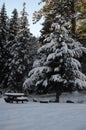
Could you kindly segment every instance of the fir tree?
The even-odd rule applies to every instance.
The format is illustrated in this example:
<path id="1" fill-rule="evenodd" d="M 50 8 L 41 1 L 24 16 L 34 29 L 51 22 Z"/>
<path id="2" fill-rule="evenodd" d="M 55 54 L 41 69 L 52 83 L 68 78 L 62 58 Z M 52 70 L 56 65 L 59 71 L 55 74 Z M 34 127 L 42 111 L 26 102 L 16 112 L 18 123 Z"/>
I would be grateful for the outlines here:
<path id="1" fill-rule="evenodd" d="M 8 37 L 9 42 L 13 42 L 16 38 L 15 37 L 17 36 L 18 30 L 18 25 L 19 27 L 18 23 L 19 25 L 18 13 L 16 9 L 14 9 L 12 13 L 13 14 L 11 20 L 10 18 L 9 27 L 9 39 Z M 11 45 L 12 46 L 14 44 L 10 43 L 12 44 L 9 43 L 9 47 Z"/>
<path id="2" fill-rule="evenodd" d="M 18 36 L 19 22 L 18 13 L 16 9 L 14 9 L 12 13 L 12 16 L 9 23 L 9 33 L 8 42 L 8 46 L 7 46 L 10 53 L 10 55 L 8 61 L 9 73 L 8 71 L 9 76 L 8 81 L 7 85 L 8 83 L 8 87 L 11 91 L 12 90 L 16 91 L 16 79 L 15 75 L 17 68 L 17 64 L 16 66 L 15 59 L 16 57 L 18 52 L 16 50 L 18 46 L 18 39 L 17 34 Z"/>
<path id="3" fill-rule="evenodd" d="M 68 21 L 67 13 L 60 12 L 65 9 L 64 7 L 61 11 L 59 6 L 58 11 L 59 15 L 57 15 L 54 19 L 54 21 L 51 26 L 52 33 L 44 40 L 45 45 L 41 47 L 38 51 L 38 54 L 41 55 L 40 59 L 36 60 L 34 63 L 33 67 L 34 67 L 29 73 L 29 78 L 24 82 L 23 86 L 25 90 L 33 91 L 38 92 L 48 92 L 51 90 L 55 90 L 56 94 L 56 101 L 59 102 L 59 97 L 61 93 L 65 90 L 71 91 L 76 90 L 81 90 L 86 89 L 86 77 L 81 71 L 81 65 L 79 61 L 79 58 L 84 54 L 86 54 L 86 48 L 83 47 L 76 39 L 72 39 L 72 37 L 70 33 L 69 32 L 70 28 L 70 24 L 65 24 L 69 22 Z M 53 0 L 52 4 L 54 5 L 51 12 L 51 9 L 49 14 L 54 13 L 56 6 L 56 5 Z M 63 4 L 63 8 L 64 6 L 64 5 L 65 1 Z"/>
<path id="4" fill-rule="evenodd" d="M 8 72 L 7 62 L 9 55 L 10 55 L 8 49 L 7 51 L 8 37 L 8 18 L 6 12 L 5 5 L 4 3 L 1 9 L 0 16 L 0 87 L 2 88 L 6 88 L 7 86 L 8 73 L 7 75 Z"/>
<path id="5" fill-rule="evenodd" d="M 19 27 L 15 41 L 14 42 L 16 43 L 13 43 L 13 47 L 11 47 L 15 49 L 11 51 L 14 51 L 12 52 L 13 56 L 13 59 L 11 63 L 12 70 L 10 78 L 11 83 L 11 87 L 12 85 L 14 89 L 18 91 L 22 91 L 22 85 L 24 80 L 27 75 L 27 73 L 29 69 L 29 63 L 30 65 L 29 58 L 29 51 L 31 44 L 30 42 L 31 38 L 31 34 L 28 27 L 29 26 L 28 23 L 27 15 L 28 15 L 26 11 L 25 10 L 25 2 L 23 5 L 23 9 L 21 13 L 21 16 L 19 20 Z M 15 29 L 17 29 L 16 27 Z M 11 37 L 12 39 L 12 36 Z"/>

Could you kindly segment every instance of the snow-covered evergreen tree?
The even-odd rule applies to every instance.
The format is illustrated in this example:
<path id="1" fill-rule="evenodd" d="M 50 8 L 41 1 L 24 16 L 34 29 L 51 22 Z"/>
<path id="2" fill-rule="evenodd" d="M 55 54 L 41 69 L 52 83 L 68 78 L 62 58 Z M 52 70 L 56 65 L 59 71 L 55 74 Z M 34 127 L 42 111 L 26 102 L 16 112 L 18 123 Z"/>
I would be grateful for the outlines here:
<path id="1" fill-rule="evenodd" d="M 52 33 L 44 40 L 45 45 L 40 48 L 39 47 L 38 54 L 41 55 L 40 59 L 36 60 L 33 65 L 33 69 L 29 72 L 28 79 L 23 83 L 24 90 L 28 91 L 45 92 L 50 90 L 48 89 L 52 89 L 56 91 L 56 100 L 59 101 L 59 96 L 64 89 L 67 89 L 71 91 L 74 90 L 81 90 L 86 89 L 86 77 L 81 71 L 81 65 L 79 61 L 79 59 L 82 55 L 86 53 L 86 48 L 83 47 L 76 39 L 72 39 L 71 35 L 68 30 L 70 27 L 70 23 L 68 26 L 68 18 L 64 16 L 68 16 L 64 13 L 60 13 L 61 12 L 60 9 L 62 8 L 59 7 L 59 12 L 59 16 L 57 12 L 57 14 L 51 26 Z M 50 13 L 54 13 L 55 3 L 54 6 L 50 12 Z M 52 4 L 54 2 L 53 0 Z"/>
<path id="2" fill-rule="evenodd" d="M 8 45 L 10 49 L 10 51 L 14 51 L 10 48 L 15 44 L 13 43 L 16 39 L 17 41 L 17 36 L 19 25 L 19 21 L 17 9 L 14 9 L 12 13 L 12 16 L 10 20 L 9 21 L 9 35 L 8 39 L 9 43 Z"/>
<path id="3" fill-rule="evenodd" d="M 23 9 L 21 13 L 21 17 L 20 17 L 18 22 L 18 19 L 16 9 L 13 13 L 13 18 L 11 19 L 10 28 L 10 35 L 9 40 L 10 38 L 10 43 L 12 47 L 10 48 L 11 52 L 12 59 L 10 63 L 10 69 L 11 71 L 8 84 L 9 84 L 10 88 L 18 91 L 22 91 L 22 85 L 24 81 L 26 76 L 27 76 L 27 73 L 29 69 L 29 63 L 30 65 L 29 58 L 29 51 L 31 44 L 31 39 L 32 37 L 30 31 L 28 27 L 29 26 L 28 23 L 27 12 L 25 10 L 25 2 L 23 5 Z M 19 25 L 18 23 L 19 21 Z"/>
<path id="4" fill-rule="evenodd" d="M 0 12 L 0 87 L 2 88 L 6 88 L 7 86 L 8 73 L 7 75 L 8 72 L 7 62 L 9 55 L 9 51 L 7 50 L 8 38 L 8 19 L 5 7 L 5 4 L 3 4 L 3 5 Z"/>
<path id="5" fill-rule="evenodd" d="M 19 19 L 18 14 L 18 13 L 16 9 L 14 9 L 12 13 L 12 16 L 9 20 L 6 13 L 5 4 L 3 4 L 0 14 L 0 88 L 4 89 L 7 91 L 11 90 L 16 91 L 22 91 L 22 84 L 24 80 L 27 76 L 28 71 L 31 69 L 32 63 L 36 56 L 33 56 L 36 54 L 37 46 L 36 42 L 37 42 L 36 38 L 31 35 L 33 34 L 30 33 L 28 21 L 28 15 L 25 9 L 25 2 L 23 5 L 23 9 L 21 12 L 21 16 Z"/>
<path id="6" fill-rule="evenodd" d="M 16 75 L 17 66 L 15 62 L 15 59 L 18 52 L 16 52 L 16 48 L 18 47 L 18 39 L 17 34 L 18 36 L 19 22 L 18 13 L 16 9 L 14 9 L 12 13 L 12 16 L 9 22 L 9 32 L 8 43 L 7 47 L 10 53 L 10 55 L 8 61 L 8 66 L 9 70 L 8 75 L 9 75 L 7 84 L 9 89 L 12 90 L 16 90 L 16 80 L 15 73 Z"/>

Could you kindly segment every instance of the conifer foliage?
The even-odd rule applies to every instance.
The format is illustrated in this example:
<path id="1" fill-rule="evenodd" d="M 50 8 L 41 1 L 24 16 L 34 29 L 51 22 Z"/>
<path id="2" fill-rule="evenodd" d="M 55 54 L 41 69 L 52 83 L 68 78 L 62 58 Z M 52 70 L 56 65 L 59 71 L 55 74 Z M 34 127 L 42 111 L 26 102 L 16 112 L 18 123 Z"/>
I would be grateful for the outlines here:
<path id="1" fill-rule="evenodd" d="M 30 32 L 28 21 L 28 15 L 26 11 L 26 5 L 24 2 L 23 7 L 23 8 L 21 12 L 21 16 L 19 18 L 18 14 L 17 9 L 14 9 L 12 13 L 12 15 L 10 19 L 8 19 L 5 8 L 5 4 L 3 4 L 0 14 L 0 88 L 4 89 L 7 91 L 22 91 L 22 85 L 24 81 L 27 76 L 27 73 L 31 67 L 32 61 L 33 63 L 33 57 L 34 55 L 36 51 L 37 50 L 33 51 L 33 49 L 36 49 L 33 47 L 36 40 L 36 38 L 34 38 Z M 32 53 L 31 53 L 31 48 L 32 50 L 34 53 Z M 32 58 L 32 59 L 30 58 L 31 56 Z"/>
<path id="2" fill-rule="evenodd" d="M 79 58 L 84 54 L 86 54 L 86 48 L 85 48 L 75 39 L 73 39 L 71 34 L 70 33 L 70 24 L 68 24 L 68 21 L 70 16 L 68 16 L 68 12 L 61 12 L 63 10 L 68 9 L 68 7 L 66 8 L 64 0 L 61 7 L 63 6 L 62 10 L 61 10 L 60 6 L 57 10 L 56 5 L 56 0 L 54 0 L 50 3 L 53 5 L 51 10 L 47 13 L 53 14 L 54 13 L 58 14 L 55 16 L 50 28 L 52 31 L 49 36 L 44 39 L 44 43 L 47 43 L 38 49 L 38 54 L 42 56 L 37 60 L 34 62 L 33 69 L 29 72 L 29 76 L 27 80 L 24 82 L 23 86 L 25 90 L 34 91 L 40 93 L 48 92 L 51 90 L 55 90 L 56 92 L 56 99 L 57 103 L 59 101 L 59 97 L 62 92 L 66 90 L 70 91 L 77 90 L 81 90 L 86 89 L 86 77 L 81 71 L 81 65 L 79 61 Z M 67 26 L 66 24 L 67 22 Z"/>
<path id="3" fill-rule="evenodd" d="M 7 62 L 9 55 L 10 55 L 8 50 L 7 50 L 8 36 L 8 26 L 7 22 L 8 24 L 8 19 L 5 7 L 5 5 L 4 3 L 1 9 L 0 16 L 0 81 L 1 87 L 2 89 L 4 85 L 6 87 L 8 75 L 7 73 L 8 69 L 7 66 Z"/>
<path id="4" fill-rule="evenodd" d="M 19 22 L 18 13 L 16 9 L 14 9 L 12 13 L 12 16 L 9 22 L 9 31 L 8 44 L 8 48 L 10 52 L 10 56 L 8 60 L 9 71 L 7 72 L 9 73 L 8 84 L 7 84 L 10 89 L 12 89 L 16 90 L 16 85 L 17 87 L 16 80 L 16 75 L 17 65 L 15 59 L 17 55 L 18 51 L 16 51 L 16 50 L 18 46 L 18 36 Z"/>
<path id="5" fill-rule="evenodd" d="M 23 5 L 23 9 L 21 13 L 21 16 L 19 22 L 19 27 L 17 35 L 17 41 L 15 46 L 14 53 L 13 63 L 14 65 L 12 66 L 16 67 L 14 69 L 16 70 L 12 73 L 14 73 L 13 76 L 14 85 L 12 85 L 16 87 L 15 88 L 17 87 L 19 91 L 21 91 L 22 85 L 25 79 L 24 79 L 27 74 L 27 73 L 29 69 L 29 59 L 28 55 L 29 57 L 29 52 L 31 41 L 30 42 L 31 38 L 31 34 L 29 30 L 28 25 L 27 13 L 25 11 L 25 2 Z"/>

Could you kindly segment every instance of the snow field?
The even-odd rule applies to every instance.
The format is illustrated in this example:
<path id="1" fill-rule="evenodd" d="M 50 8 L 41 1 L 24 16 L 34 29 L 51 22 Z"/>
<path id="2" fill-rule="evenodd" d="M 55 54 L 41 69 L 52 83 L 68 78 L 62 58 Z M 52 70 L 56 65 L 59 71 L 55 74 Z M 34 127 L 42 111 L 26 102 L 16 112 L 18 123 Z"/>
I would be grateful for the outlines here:
<path id="1" fill-rule="evenodd" d="M 14 104 L 5 103 L 2 98 L 0 101 L 0 130 L 86 130 L 86 104 L 75 104 L 57 103 L 50 103 L 46 104 L 42 103 L 36 103 L 30 102 L 22 104 L 23 103 L 18 104 L 14 103 Z"/>

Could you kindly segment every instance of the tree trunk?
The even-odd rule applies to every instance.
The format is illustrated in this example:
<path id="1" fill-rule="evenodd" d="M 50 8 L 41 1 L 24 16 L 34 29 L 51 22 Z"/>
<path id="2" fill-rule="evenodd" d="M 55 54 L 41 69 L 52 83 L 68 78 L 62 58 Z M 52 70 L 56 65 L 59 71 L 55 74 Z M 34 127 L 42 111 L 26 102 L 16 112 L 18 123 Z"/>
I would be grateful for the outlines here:
<path id="1" fill-rule="evenodd" d="M 56 98 L 55 102 L 59 102 L 59 98 L 60 94 L 59 96 L 58 92 L 56 92 Z"/>
<path id="2" fill-rule="evenodd" d="M 75 18 L 72 18 L 71 21 L 71 31 L 74 36 L 76 32 L 76 22 Z"/>
<path id="3" fill-rule="evenodd" d="M 62 86 L 61 85 L 63 84 L 59 83 L 58 83 L 57 87 L 58 86 L 56 89 L 56 98 L 55 102 L 59 102 L 59 98 L 62 92 L 61 88 Z"/>
<path id="4" fill-rule="evenodd" d="M 75 35 L 76 29 L 76 18 L 74 17 L 75 13 L 75 5 L 73 0 L 71 3 L 71 12 L 72 16 L 71 23 L 71 31 L 73 35 Z"/>

